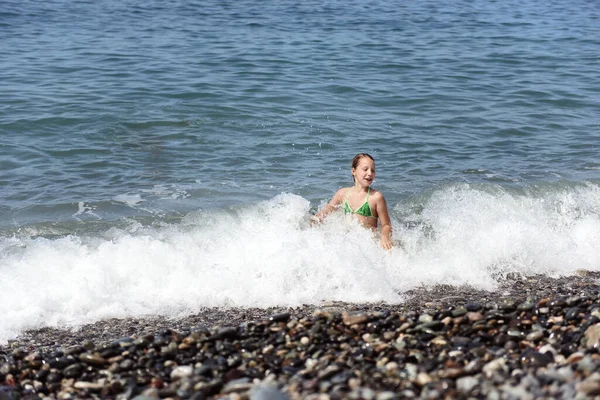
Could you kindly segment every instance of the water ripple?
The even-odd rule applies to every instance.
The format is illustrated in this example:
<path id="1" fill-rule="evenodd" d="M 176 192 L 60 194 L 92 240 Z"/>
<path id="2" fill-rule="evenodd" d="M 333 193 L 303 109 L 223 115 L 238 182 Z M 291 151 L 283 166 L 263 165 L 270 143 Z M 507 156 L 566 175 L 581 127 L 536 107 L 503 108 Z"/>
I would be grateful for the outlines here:
<path id="1" fill-rule="evenodd" d="M 220 193 L 223 204 L 252 202 L 285 191 L 310 193 L 316 203 L 328 195 L 318 193 L 347 183 L 349 158 L 358 151 L 372 151 L 380 163 L 378 183 L 390 191 L 392 199 L 455 179 L 477 182 L 513 182 L 521 180 L 592 179 L 598 178 L 600 96 L 598 10 L 588 2 L 562 3 L 461 1 L 446 4 L 431 0 L 420 2 L 294 2 L 286 0 L 272 4 L 256 2 L 178 1 L 167 3 L 152 0 L 137 5 L 107 0 L 94 2 L 5 0 L 0 15 L 0 131 L 0 180 L 3 190 L 2 209 L 42 212 L 30 203 L 67 204 L 87 199 L 102 201 L 126 193 L 138 193 L 156 185 L 184 185 L 193 194 L 207 196 L 204 185 L 228 182 Z"/>

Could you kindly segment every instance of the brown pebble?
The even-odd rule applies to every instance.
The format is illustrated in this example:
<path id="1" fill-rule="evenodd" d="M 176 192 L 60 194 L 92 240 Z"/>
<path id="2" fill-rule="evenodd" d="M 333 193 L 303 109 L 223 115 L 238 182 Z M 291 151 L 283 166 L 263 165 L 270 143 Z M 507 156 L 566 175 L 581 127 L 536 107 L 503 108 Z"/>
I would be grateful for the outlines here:
<path id="1" fill-rule="evenodd" d="M 342 319 L 344 324 L 348 326 L 357 324 L 361 324 L 366 322 L 369 320 L 369 316 L 367 314 L 363 313 L 349 313 L 345 310 L 342 314 Z"/>
<path id="2" fill-rule="evenodd" d="M 588 349 L 594 348 L 598 348 L 600 344 L 600 323 L 590 326 L 585 332 L 585 336 L 587 340 L 587 344 L 586 345 Z"/>
<path id="3" fill-rule="evenodd" d="M 572 354 L 566 359 L 567 363 L 571 364 L 576 363 L 582 360 L 585 356 L 585 354 L 580 352 L 577 352 Z"/>
<path id="4" fill-rule="evenodd" d="M 105 365 L 106 361 L 104 358 L 98 355 L 97 355 L 86 353 L 79 355 L 80 362 L 81 361 L 86 364 L 94 366 L 101 367 Z"/>
<path id="5" fill-rule="evenodd" d="M 600 381 L 594 380 L 586 380 L 576 384 L 575 387 L 577 392 L 582 392 L 588 395 L 594 396 L 599 395 L 600 395 Z"/>
<path id="6" fill-rule="evenodd" d="M 467 318 L 472 322 L 478 321 L 483 319 L 484 317 L 481 313 L 477 312 L 468 312 L 467 314 Z"/>

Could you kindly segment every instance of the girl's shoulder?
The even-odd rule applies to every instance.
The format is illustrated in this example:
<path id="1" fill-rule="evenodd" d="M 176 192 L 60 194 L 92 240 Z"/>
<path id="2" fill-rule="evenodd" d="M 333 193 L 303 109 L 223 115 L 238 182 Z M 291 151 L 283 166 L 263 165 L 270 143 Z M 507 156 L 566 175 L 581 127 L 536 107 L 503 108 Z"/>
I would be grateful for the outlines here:
<path id="1" fill-rule="evenodd" d="M 346 196 L 351 187 L 346 187 L 344 188 L 340 188 L 335 194 L 333 198 L 334 199 L 340 201 L 342 201 Z"/>
<path id="2" fill-rule="evenodd" d="M 370 192 L 370 196 L 375 200 L 384 198 L 383 193 L 378 190 L 371 188 Z"/>
<path id="3" fill-rule="evenodd" d="M 352 189 L 352 187 L 343 187 L 338 190 L 336 194 L 341 195 L 345 195 L 349 192 L 348 191 Z"/>

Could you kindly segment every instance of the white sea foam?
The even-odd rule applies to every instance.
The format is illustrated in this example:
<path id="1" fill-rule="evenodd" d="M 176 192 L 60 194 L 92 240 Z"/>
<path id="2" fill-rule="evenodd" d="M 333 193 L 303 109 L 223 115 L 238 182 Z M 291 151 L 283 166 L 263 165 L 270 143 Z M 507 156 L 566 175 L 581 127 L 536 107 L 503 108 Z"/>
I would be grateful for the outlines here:
<path id="1" fill-rule="evenodd" d="M 579 269 L 600 270 L 600 254 L 597 250 L 600 243 L 600 187 L 592 185 L 560 190 L 527 190 L 518 195 L 498 188 L 494 191 L 475 190 L 468 185 L 455 185 L 446 189 L 437 191 L 423 203 L 423 212 L 418 215 L 410 215 L 404 212 L 408 220 L 419 220 L 418 226 L 408 229 L 401 226 L 400 233 L 406 252 L 408 287 L 420 283 L 433 283 L 470 284 L 485 288 L 494 286 L 497 278 L 511 272 L 525 274 L 568 275 Z M 397 211 L 402 213 L 406 206 L 397 206 Z"/>
<path id="2" fill-rule="evenodd" d="M 130 206 L 134 206 L 143 202 L 144 202 L 144 199 L 138 194 L 120 194 L 122 195 L 118 195 L 113 198 L 114 201 L 126 204 Z"/>
<path id="3" fill-rule="evenodd" d="M 511 194 L 503 190 L 487 191 L 457 185 L 434 192 L 423 200 L 403 203 L 391 208 L 396 238 L 403 244 L 388 252 L 380 248 L 376 236 L 343 214 L 333 214 L 322 224 L 312 227 L 308 223 L 309 201 L 296 195 L 284 194 L 262 203 L 233 210 L 196 211 L 177 224 L 159 228 L 134 224 L 126 230 L 111 227 L 102 237 L 67 236 L 58 239 L 13 237 L 0 239 L 0 302 L 4 309 L 0 329 L 0 340 L 5 340 L 25 329 L 46 326 L 75 326 L 104 318 L 164 314 L 186 314 L 204 306 L 260 306 L 315 304 L 328 300 L 355 302 L 401 302 L 403 292 L 417 286 L 440 283 L 467 284 L 486 289 L 494 288 L 498 277 L 510 272 L 529 274 L 568 274 L 579 268 L 597 270 L 600 266 L 600 190 L 595 185 L 545 193 Z"/>
<path id="4" fill-rule="evenodd" d="M 96 208 L 87 204 L 84 202 L 78 202 L 78 210 L 72 216 L 75 220 L 81 221 L 81 217 L 84 215 L 88 215 L 92 216 L 97 219 L 101 219 L 101 217 L 97 215 L 94 211 Z"/>

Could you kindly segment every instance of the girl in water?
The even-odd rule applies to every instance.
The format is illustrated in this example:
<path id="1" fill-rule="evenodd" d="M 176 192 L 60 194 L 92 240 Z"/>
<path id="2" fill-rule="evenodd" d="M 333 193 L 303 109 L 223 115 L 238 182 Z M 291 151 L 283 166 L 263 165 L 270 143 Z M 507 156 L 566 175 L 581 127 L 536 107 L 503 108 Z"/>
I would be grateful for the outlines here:
<path id="1" fill-rule="evenodd" d="M 315 221 L 320 222 L 329 214 L 341 206 L 345 213 L 354 214 L 359 221 L 365 226 L 374 230 L 378 227 L 378 220 L 381 226 L 381 247 L 388 250 L 393 247 L 391 236 L 392 229 L 386 201 L 381 192 L 370 188 L 375 178 L 375 163 L 373 157 L 365 153 L 359 153 L 353 158 L 351 171 L 354 182 L 354 187 L 340 188 L 329 203 L 313 217 Z"/>

